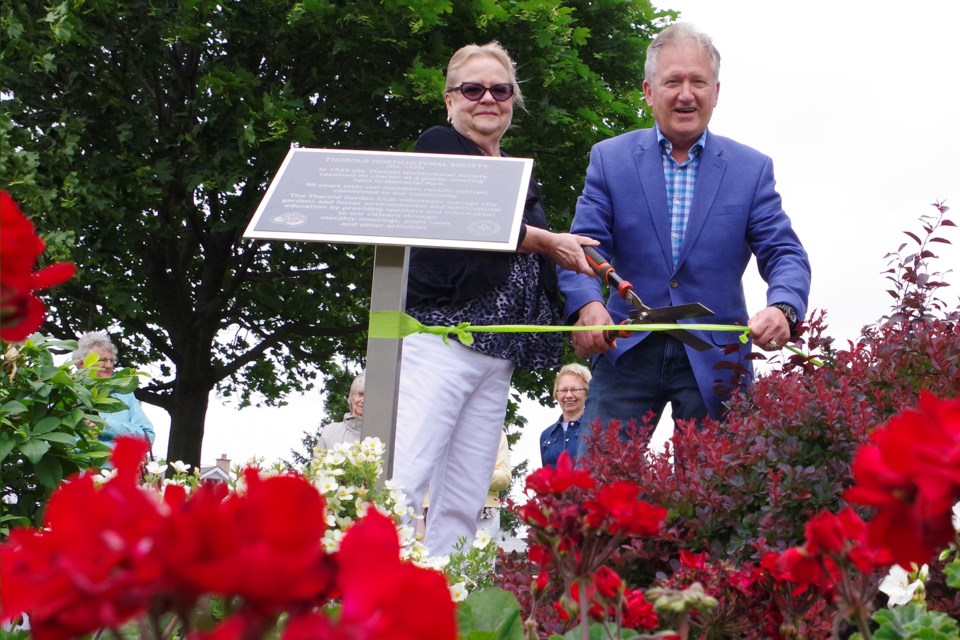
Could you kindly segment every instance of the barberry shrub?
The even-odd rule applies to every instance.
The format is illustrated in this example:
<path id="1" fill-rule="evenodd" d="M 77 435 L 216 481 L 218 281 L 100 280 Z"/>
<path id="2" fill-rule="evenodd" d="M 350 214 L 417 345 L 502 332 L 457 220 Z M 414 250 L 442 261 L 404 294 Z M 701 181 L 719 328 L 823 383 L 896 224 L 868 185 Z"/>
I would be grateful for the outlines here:
<path id="1" fill-rule="evenodd" d="M 803 543 L 805 522 L 823 510 L 838 512 L 847 506 L 842 496 L 852 483 L 850 466 L 855 452 L 872 431 L 901 409 L 916 406 L 922 390 L 941 398 L 956 397 L 960 388 L 960 305 L 939 299 L 944 273 L 933 271 L 936 244 L 950 244 L 941 232 L 956 225 L 946 217 L 947 207 L 936 203 L 937 215 L 921 217 L 922 233 L 905 232 L 910 240 L 887 256 L 892 312 L 863 329 L 858 339 L 839 349 L 828 335 L 825 311 L 815 311 L 801 326 L 796 346 L 802 351 L 770 366 L 772 370 L 758 379 L 749 392 L 732 397 L 723 422 L 707 421 L 699 430 L 691 424 L 680 424 L 664 452 L 649 452 L 635 440 L 623 440 L 619 432 L 646 428 L 650 425 L 594 424 L 595 437 L 590 453 L 580 461 L 597 478 L 597 487 L 625 479 L 644 488 L 643 500 L 669 509 L 664 528 L 656 537 L 630 540 L 612 560 L 615 569 L 633 586 L 666 584 L 680 568 L 680 550 L 712 557 L 700 569 L 700 579 L 716 584 L 760 564 L 765 554 Z M 753 588 L 736 592 L 736 603 L 719 594 L 723 616 L 716 616 L 704 637 L 760 637 L 783 623 L 785 602 L 772 591 Z M 792 617 L 796 630 L 807 637 L 829 636 L 829 610 L 814 605 Z M 508 590 L 526 584 L 522 558 L 503 558 Z M 956 615 L 960 610 L 956 596 L 936 598 L 937 579 L 932 578 L 930 605 Z M 534 614 L 543 631 L 556 629 L 556 619 L 545 606 Z M 531 603 L 518 592 L 522 605 Z"/>

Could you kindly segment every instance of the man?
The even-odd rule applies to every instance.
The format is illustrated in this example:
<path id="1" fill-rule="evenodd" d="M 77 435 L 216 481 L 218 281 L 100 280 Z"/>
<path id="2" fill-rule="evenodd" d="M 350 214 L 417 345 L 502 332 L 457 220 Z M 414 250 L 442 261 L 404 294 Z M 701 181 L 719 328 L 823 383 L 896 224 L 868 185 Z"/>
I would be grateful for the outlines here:
<path id="1" fill-rule="evenodd" d="M 598 239 L 600 251 L 647 305 L 654 308 L 698 302 L 716 312 L 707 323 L 748 324 L 752 341 L 767 351 L 777 350 L 788 340 L 806 311 L 810 282 L 809 259 L 780 204 L 770 158 L 735 141 L 712 134 L 707 128 L 718 97 L 720 56 L 709 37 L 680 22 L 662 31 L 648 48 L 643 89 L 657 126 L 627 133 L 594 145 L 571 232 Z M 661 332 L 638 332 L 609 345 L 600 331 L 574 332 L 573 343 L 578 357 L 595 356 L 594 375 L 582 423 L 587 434 L 595 418 L 605 424 L 615 418 L 626 424 L 633 418 L 642 427 L 644 417 L 653 412 L 644 437 L 648 440 L 667 402 L 671 403 L 674 420 L 721 418 L 724 400 L 734 388 L 751 383 L 750 345 L 738 345 L 739 333 L 696 333 L 714 347 L 700 352 Z M 604 306 L 599 281 L 573 272 L 560 272 L 560 287 L 566 298 L 566 314 L 582 326 L 617 324 L 626 319 L 632 307 L 613 292 Z M 741 279 L 752 254 L 767 285 L 767 307 L 748 317 Z M 738 363 L 744 367 L 746 378 L 736 373 Z"/>

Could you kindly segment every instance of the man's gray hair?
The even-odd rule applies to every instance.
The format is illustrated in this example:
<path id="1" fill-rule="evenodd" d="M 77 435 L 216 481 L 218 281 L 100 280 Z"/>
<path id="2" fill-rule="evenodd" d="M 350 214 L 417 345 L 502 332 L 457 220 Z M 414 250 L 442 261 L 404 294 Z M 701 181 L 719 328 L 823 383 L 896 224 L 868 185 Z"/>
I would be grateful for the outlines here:
<path id="1" fill-rule="evenodd" d="M 666 47 L 688 40 L 694 41 L 699 47 L 707 53 L 711 61 L 711 65 L 715 80 L 719 81 L 720 55 L 709 36 L 701 32 L 691 25 L 686 23 L 678 22 L 669 26 L 659 33 L 648 47 L 644 67 L 645 79 L 652 83 L 656 72 L 660 52 Z"/>

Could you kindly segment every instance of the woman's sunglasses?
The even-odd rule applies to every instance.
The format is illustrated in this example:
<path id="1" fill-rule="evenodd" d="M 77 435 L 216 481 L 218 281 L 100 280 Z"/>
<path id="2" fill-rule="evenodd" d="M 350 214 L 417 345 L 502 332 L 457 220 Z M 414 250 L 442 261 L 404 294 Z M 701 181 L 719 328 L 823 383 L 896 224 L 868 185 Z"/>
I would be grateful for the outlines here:
<path id="1" fill-rule="evenodd" d="M 509 83 L 496 84 L 492 86 L 488 87 L 478 83 L 464 82 L 458 86 L 446 90 L 447 92 L 458 91 L 468 100 L 473 101 L 480 101 L 488 90 L 495 101 L 502 102 L 509 100 L 514 94 L 514 86 Z"/>

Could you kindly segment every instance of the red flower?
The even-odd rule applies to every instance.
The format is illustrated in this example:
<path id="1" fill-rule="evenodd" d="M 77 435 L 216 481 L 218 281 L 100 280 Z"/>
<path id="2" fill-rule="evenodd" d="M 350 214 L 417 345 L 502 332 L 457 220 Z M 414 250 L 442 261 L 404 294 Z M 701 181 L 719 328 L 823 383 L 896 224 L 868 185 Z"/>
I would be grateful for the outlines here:
<path id="1" fill-rule="evenodd" d="M 600 596 L 608 600 L 616 601 L 619 598 L 620 592 L 624 585 L 623 581 L 619 575 L 612 569 L 606 566 L 602 566 L 593 574 L 593 581 Z"/>
<path id="2" fill-rule="evenodd" d="M 34 295 L 36 291 L 59 284 L 73 276 L 76 270 L 72 263 L 60 263 L 49 266 L 37 272 L 33 272 L 36 261 L 44 249 L 44 243 L 35 233 L 33 224 L 22 214 L 14 200 L 4 191 L 0 191 L 0 338 L 10 341 L 22 341 L 39 327 L 43 320 L 45 309 L 43 303 Z"/>
<path id="3" fill-rule="evenodd" d="M 918 409 L 902 411 L 870 435 L 871 443 L 859 448 L 853 463 L 854 486 L 846 492 L 845 498 L 852 503 L 873 507 L 878 510 L 867 526 L 869 540 L 873 545 L 889 549 L 897 563 L 908 567 L 911 562 L 922 564 L 954 538 L 955 534 L 951 521 L 952 506 L 960 499 L 960 400 L 939 400 L 925 392 L 921 396 Z"/>
<path id="4" fill-rule="evenodd" d="M 348 529 L 337 557 L 339 568 L 337 579 L 342 606 L 337 628 L 351 633 L 350 638 L 363 638 L 367 640 L 453 640 L 457 638 L 456 609 L 443 574 L 401 560 L 399 543 L 394 522 L 372 508 L 368 515 Z"/>
<path id="5" fill-rule="evenodd" d="M 3 587 L 0 597 L 4 619 L 10 619 L 22 613 L 29 613 L 35 637 L 55 640 L 82 635 L 104 627 L 114 627 L 145 611 L 152 595 L 164 587 L 162 568 L 155 552 L 163 532 L 161 507 L 154 496 L 136 485 L 137 471 L 148 445 L 140 439 L 122 438 L 117 441 L 114 459 L 119 475 L 98 488 L 89 474 L 69 479 L 54 492 L 48 503 L 43 530 L 15 529 L 6 544 L 0 547 Z"/>
<path id="6" fill-rule="evenodd" d="M 652 505 L 637 498 L 640 488 L 632 482 L 618 481 L 601 488 L 595 501 L 590 501 L 585 504 L 587 511 L 587 525 L 597 530 L 603 528 L 612 534 L 623 533 L 629 535 L 653 535 L 659 531 L 662 521 L 666 518 L 667 510 L 662 507 Z"/>
<path id="7" fill-rule="evenodd" d="M 827 559 L 811 554 L 804 547 L 793 547 L 783 552 L 777 560 L 777 569 L 780 576 L 787 581 L 792 582 L 798 585 L 793 592 L 794 596 L 804 592 L 807 586 L 813 586 L 825 595 L 832 596 L 837 575 L 836 566 Z M 829 572 L 823 568 L 825 564 L 831 568 Z"/>
<path id="8" fill-rule="evenodd" d="M 245 471 L 246 490 L 235 492 L 223 501 L 224 489 L 212 484 L 202 485 L 191 499 L 182 503 L 171 516 L 169 539 L 176 542 L 165 547 L 164 561 L 172 580 L 183 588 L 198 593 L 207 592 L 230 596 L 241 596 L 254 610 L 270 614 L 296 602 L 314 602 L 324 597 L 332 588 L 334 568 L 322 545 L 325 505 L 323 497 L 306 479 L 295 476 L 276 476 L 261 478 L 254 468 Z M 172 501 L 178 502 L 178 494 L 174 491 Z"/>
<path id="9" fill-rule="evenodd" d="M 568 453 L 564 450 L 560 455 L 557 461 L 556 467 L 546 466 L 535 471 L 527 477 L 525 486 L 527 490 L 540 494 L 561 493 L 572 487 L 577 487 L 585 489 L 593 488 L 596 484 L 595 480 L 586 469 L 575 469 L 573 462 Z"/>
<path id="10" fill-rule="evenodd" d="M 653 604 L 647 601 L 642 591 L 638 590 L 628 590 L 624 595 L 624 604 L 622 609 L 623 617 L 623 624 L 624 628 L 653 630 L 657 628 L 659 624 L 659 620 L 657 615 L 654 610 Z"/>

